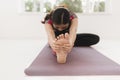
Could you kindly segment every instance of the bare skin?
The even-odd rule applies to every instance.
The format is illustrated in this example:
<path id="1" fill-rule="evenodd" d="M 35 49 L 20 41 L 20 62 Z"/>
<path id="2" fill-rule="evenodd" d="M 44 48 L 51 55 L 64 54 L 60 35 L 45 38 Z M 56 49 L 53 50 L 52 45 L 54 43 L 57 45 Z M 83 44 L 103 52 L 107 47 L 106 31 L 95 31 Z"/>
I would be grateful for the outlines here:
<path id="1" fill-rule="evenodd" d="M 56 56 L 58 56 L 57 59 L 58 63 L 65 63 L 66 61 L 67 55 L 65 54 L 67 54 L 71 51 L 74 44 L 74 42 L 76 38 L 76 32 L 78 23 L 78 19 L 76 18 L 75 18 L 71 21 L 71 25 L 69 30 L 69 34 L 62 35 L 65 37 L 63 38 L 60 37 L 62 36 L 58 36 L 58 38 L 56 39 L 54 31 L 51 25 L 52 24 L 45 23 L 45 27 L 48 37 L 48 41 L 50 46 L 55 53 L 56 51 Z M 67 35 L 70 37 L 66 38 L 66 36 Z M 67 40 L 68 43 L 66 43 Z M 66 26 L 65 24 L 64 26 Z M 62 58 L 63 56 L 63 60 Z"/>
<path id="2" fill-rule="evenodd" d="M 57 62 L 60 63 L 65 63 L 66 61 L 67 56 L 70 51 L 71 51 L 72 47 L 70 44 L 69 39 L 69 35 L 67 32 L 64 36 L 64 34 L 59 35 L 55 41 L 55 48 L 56 46 L 55 50 L 57 58 Z"/>

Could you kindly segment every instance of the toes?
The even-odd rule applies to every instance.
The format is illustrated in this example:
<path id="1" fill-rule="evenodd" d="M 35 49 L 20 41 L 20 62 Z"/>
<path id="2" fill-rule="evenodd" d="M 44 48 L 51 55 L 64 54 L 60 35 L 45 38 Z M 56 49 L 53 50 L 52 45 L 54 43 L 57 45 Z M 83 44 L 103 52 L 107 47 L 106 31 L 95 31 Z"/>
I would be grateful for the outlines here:
<path id="1" fill-rule="evenodd" d="M 59 37 L 59 39 L 64 39 L 64 34 L 60 34 Z"/>
<path id="2" fill-rule="evenodd" d="M 55 43 L 57 40 L 57 38 L 55 38 L 54 41 Z"/>
<path id="3" fill-rule="evenodd" d="M 59 35 L 59 39 L 61 39 L 62 35 Z"/>
<path id="4" fill-rule="evenodd" d="M 62 35 L 61 33 L 61 39 L 64 39 L 65 38 L 63 33 Z"/>
<path id="5" fill-rule="evenodd" d="M 59 38 L 61 37 L 57 36 L 57 40 L 61 39 Z"/>
<path id="6" fill-rule="evenodd" d="M 69 39 L 69 34 L 67 33 L 65 33 L 65 39 L 69 40 L 67 39 Z"/>

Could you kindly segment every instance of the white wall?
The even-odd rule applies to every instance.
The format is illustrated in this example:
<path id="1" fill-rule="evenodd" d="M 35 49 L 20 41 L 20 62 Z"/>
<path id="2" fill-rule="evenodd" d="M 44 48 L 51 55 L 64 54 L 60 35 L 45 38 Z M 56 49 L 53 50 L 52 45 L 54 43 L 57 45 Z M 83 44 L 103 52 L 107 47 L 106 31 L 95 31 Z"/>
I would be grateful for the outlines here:
<path id="1" fill-rule="evenodd" d="M 45 31 L 44 27 L 40 22 L 43 17 L 43 14 L 22 14 L 18 13 L 18 5 L 19 0 L 2 0 L 0 4 L 0 39 L 8 38 L 12 39 L 28 39 L 26 38 L 37 39 L 45 38 L 47 37 Z M 120 4 L 119 6 L 120 0 L 111 0 L 111 10 L 110 14 L 85 14 L 79 15 L 79 25 L 78 32 L 81 33 L 92 33 L 97 34 L 101 36 L 101 38 L 106 39 L 120 39 L 120 8 L 119 10 Z"/>

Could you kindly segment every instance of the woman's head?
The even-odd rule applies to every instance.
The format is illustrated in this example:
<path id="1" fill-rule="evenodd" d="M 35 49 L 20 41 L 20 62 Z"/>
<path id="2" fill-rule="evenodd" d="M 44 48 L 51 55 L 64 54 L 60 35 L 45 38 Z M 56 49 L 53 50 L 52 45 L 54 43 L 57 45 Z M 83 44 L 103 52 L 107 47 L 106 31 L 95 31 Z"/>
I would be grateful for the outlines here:
<path id="1" fill-rule="evenodd" d="M 60 7 L 60 8 L 55 9 L 52 15 L 52 19 L 51 17 L 53 23 L 53 27 L 61 31 L 67 28 L 68 28 L 70 21 L 70 15 L 68 10 L 64 8 Z"/>

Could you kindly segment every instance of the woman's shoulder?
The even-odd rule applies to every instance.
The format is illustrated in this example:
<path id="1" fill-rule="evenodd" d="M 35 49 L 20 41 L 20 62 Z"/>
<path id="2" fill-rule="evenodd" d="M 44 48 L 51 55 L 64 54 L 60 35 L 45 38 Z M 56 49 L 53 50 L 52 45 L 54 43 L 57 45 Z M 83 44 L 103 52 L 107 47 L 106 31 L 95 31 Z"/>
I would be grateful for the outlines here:
<path id="1" fill-rule="evenodd" d="M 52 24 L 52 22 L 51 17 L 53 12 L 52 10 L 49 14 L 48 12 L 44 18 L 44 21 L 42 21 L 43 24 L 47 23 Z"/>
<path id="2" fill-rule="evenodd" d="M 53 20 L 49 19 L 44 22 L 52 25 L 52 21 Z"/>
<path id="3" fill-rule="evenodd" d="M 75 19 L 73 18 L 77 18 L 77 15 L 73 12 L 69 10 L 70 16 L 70 20 Z"/>

